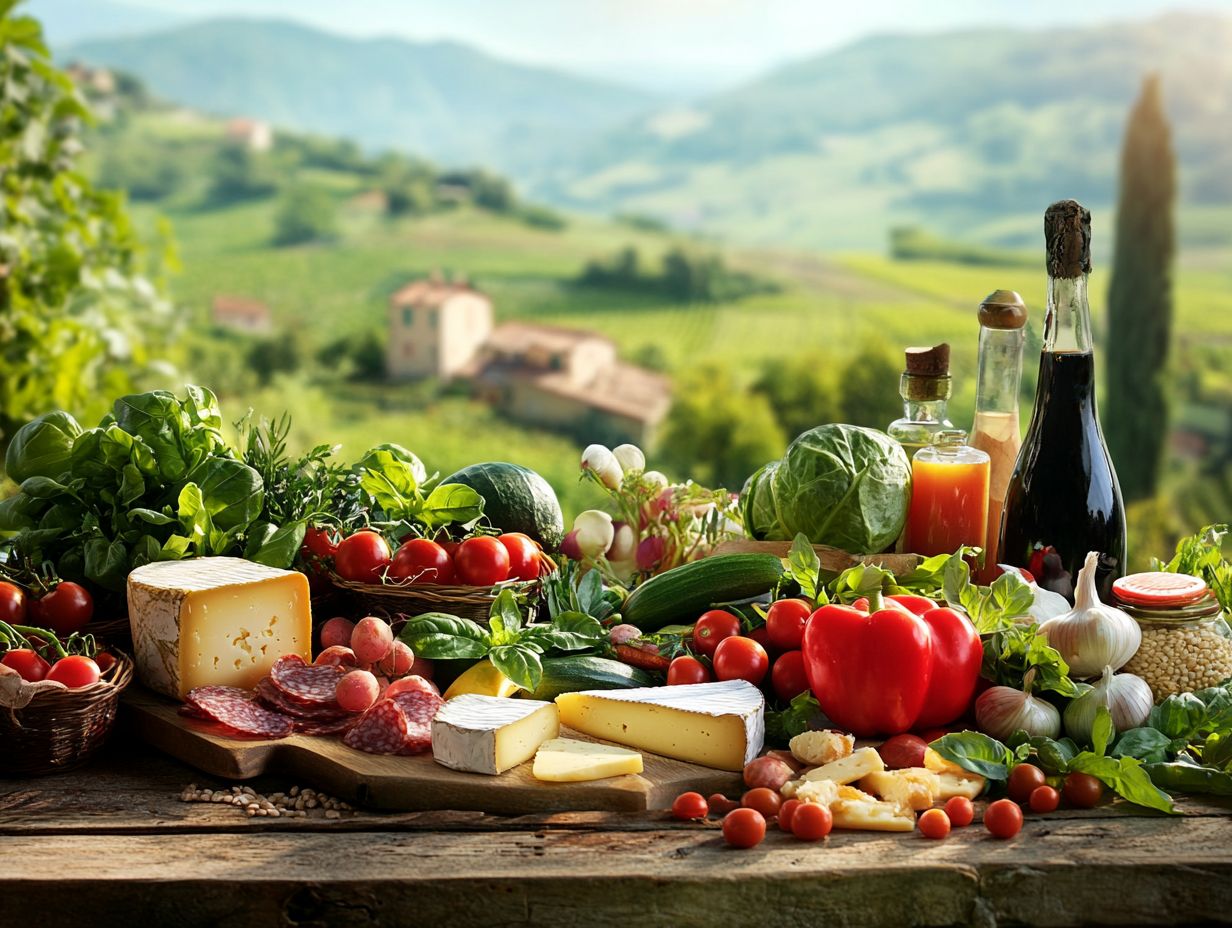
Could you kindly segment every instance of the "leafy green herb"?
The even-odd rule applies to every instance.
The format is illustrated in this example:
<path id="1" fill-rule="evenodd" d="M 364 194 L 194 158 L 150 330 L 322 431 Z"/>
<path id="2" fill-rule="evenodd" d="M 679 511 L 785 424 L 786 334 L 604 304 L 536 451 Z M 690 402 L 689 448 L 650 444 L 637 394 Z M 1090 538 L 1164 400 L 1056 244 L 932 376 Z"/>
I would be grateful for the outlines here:
<path id="1" fill-rule="evenodd" d="M 1222 556 L 1222 543 L 1228 532 L 1228 524 L 1215 524 L 1203 527 L 1198 533 L 1182 539 L 1176 546 L 1174 557 L 1166 563 L 1156 559 L 1152 559 L 1152 570 L 1188 574 L 1202 578 L 1212 590 L 1225 612 L 1232 611 L 1232 565 Z"/>
<path id="2" fill-rule="evenodd" d="M 418 655 L 433 659 L 489 659 L 498 670 L 522 689 L 535 690 L 542 676 L 541 656 L 551 650 L 574 651 L 595 647 L 603 642 L 605 636 L 598 619 L 580 612 L 570 611 L 557 614 L 549 624 L 526 624 L 513 590 L 506 589 L 501 592 L 491 606 L 487 629 L 471 621 L 442 613 L 429 613 L 410 619 L 403 628 L 399 636 Z"/>
<path id="3" fill-rule="evenodd" d="M 564 560 L 557 569 L 543 578 L 542 587 L 550 617 L 554 618 L 569 613 L 581 613 L 602 622 L 618 609 L 622 601 L 621 591 L 604 586 L 599 570 L 585 570 L 579 563 L 569 560 Z"/>
<path id="4" fill-rule="evenodd" d="M 825 600 L 824 587 L 820 578 L 821 566 L 819 557 L 806 535 L 800 533 L 796 535 L 789 553 L 787 577 L 796 582 L 803 597 L 811 602 L 822 604 Z"/>
<path id="5" fill-rule="evenodd" d="M 931 748 L 944 758 L 971 772 L 995 781 L 1005 781 L 1016 761 L 1015 753 L 1003 743 L 981 732 L 965 731 L 945 735 L 930 744 Z"/>
<path id="6" fill-rule="evenodd" d="M 1036 670 L 1035 689 L 1052 691 L 1066 697 L 1076 696 L 1080 689 L 1069 677 L 1068 665 L 1058 651 L 1050 646 L 1047 639 L 1034 624 L 1026 625 L 1012 625 L 984 638 L 984 657 L 980 675 L 994 683 L 1021 689 L 1027 671 Z"/>
<path id="7" fill-rule="evenodd" d="M 778 712 L 769 711 L 765 713 L 767 741 L 784 746 L 791 738 L 806 731 L 818 729 L 826 725 L 826 719 L 815 697 L 810 692 L 806 691 L 796 696 L 786 708 Z"/>

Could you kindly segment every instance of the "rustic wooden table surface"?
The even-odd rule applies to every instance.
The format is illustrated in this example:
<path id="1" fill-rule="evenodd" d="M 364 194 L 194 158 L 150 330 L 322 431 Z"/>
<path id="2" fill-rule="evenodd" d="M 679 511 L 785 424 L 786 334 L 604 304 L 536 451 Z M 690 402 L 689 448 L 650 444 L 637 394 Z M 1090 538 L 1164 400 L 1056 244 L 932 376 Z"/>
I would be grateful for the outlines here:
<path id="1" fill-rule="evenodd" d="M 1029 818 L 1022 834 L 1010 841 L 995 841 L 977 824 L 936 843 L 913 835 L 835 833 L 824 843 L 806 844 L 774 832 L 752 852 L 724 848 L 716 825 L 677 824 L 663 814 L 576 813 L 503 818 L 460 812 L 390 814 L 346 813 L 340 818 L 249 818 L 235 807 L 180 801 L 185 785 L 217 786 L 188 768 L 122 737 L 85 769 L 48 778 L 0 781 L 0 927 L 43 928 L 96 924 L 228 928 L 246 925 L 523 926 L 698 926 L 999 925 L 1232 924 L 1232 804 L 1182 803 L 1183 817 L 1136 814 L 1117 806 Z M 290 788 L 286 781 L 254 781 L 266 793 Z"/>

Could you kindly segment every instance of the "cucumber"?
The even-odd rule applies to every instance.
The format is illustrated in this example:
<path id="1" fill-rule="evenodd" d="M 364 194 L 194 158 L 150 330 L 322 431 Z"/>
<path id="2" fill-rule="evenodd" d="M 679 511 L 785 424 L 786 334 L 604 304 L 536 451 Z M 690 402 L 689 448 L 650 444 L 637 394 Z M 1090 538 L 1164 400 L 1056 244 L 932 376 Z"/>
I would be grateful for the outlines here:
<path id="1" fill-rule="evenodd" d="M 652 632 L 670 624 L 692 624 L 699 615 L 714 604 L 741 600 L 767 593 L 778 583 L 784 571 L 782 561 L 776 556 L 765 554 L 730 554 L 715 556 L 687 563 L 652 578 L 634 590 L 627 599 L 622 610 L 623 620 L 646 632 Z"/>
<path id="2" fill-rule="evenodd" d="M 562 693 L 594 689 L 613 689 L 643 687 L 660 685 L 662 680 L 645 671 L 614 660 L 591 655 L 568 655 L 542 660 L 543 674 L 539 685 L 533 692 L 521 694 L 528 698 L 550 701 Z"/>

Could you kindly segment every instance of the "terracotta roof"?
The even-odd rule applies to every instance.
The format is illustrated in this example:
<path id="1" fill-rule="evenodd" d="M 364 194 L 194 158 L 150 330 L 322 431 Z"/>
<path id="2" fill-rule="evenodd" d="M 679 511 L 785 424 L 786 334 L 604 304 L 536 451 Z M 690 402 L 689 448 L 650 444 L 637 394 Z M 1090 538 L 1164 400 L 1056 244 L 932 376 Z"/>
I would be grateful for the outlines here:
<path id="1" fill-rule="evenodd" d="M 264 303 L 251 298 L 227 295 L 216 295 L 212 302 L 212 314 L 214 318 L 259 318 L 266 321 L 270 318 L 270 310 Z"/>
<path id="2" fill-rule="evenodd" d="M 619 362 L 600 371 L 590 383 L 578 386 L 565 372 L 539 372 L 529 371 L 517 364 L 490 363 L 480 374 L 482 380 L 516 380 L 529 383 L 542 391 L 579 402 L 591 408 L 646 423 L 657 423 L 665 417 L 671 406 L 671 382 L 667 377 L 633 365 Z"/>
<path id="3" fill-rule="evenodd" d="M 438 306 L 454 295 L 469 293 L 485 296 L 466 283 L 457 281 L 451 282 L 430 278 L 424 278 L 410 282 L 393 293 L 390 298 L 392 305 L 431 306 Z"/>
<path id="4" fill-rule="evenodd" d="M 545 324 L 521 322 L 504 322 L 494 330 L 488 340 L 488 345 L 504 353 L 524 353 L 533 347 L 564 351 L 587 341 L 601 341 L 609 345 L 613 344 L 611 340 L 595 332 Z"/>

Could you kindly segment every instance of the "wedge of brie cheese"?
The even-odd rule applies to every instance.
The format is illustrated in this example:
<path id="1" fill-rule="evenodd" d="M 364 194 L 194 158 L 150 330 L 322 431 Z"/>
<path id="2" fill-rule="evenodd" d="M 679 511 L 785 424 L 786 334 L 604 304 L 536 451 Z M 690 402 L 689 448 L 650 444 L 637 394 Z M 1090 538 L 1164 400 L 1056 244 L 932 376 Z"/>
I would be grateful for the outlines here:
<path id="1" fill-rule="evenodd" d="M 446 701 L 437 712 L 432 724 L 432 752 L 437 763 L 455 770 L 494 775 L 499 774 L 532 758 L 543 743 L 556 737 L 560 731 L 557 707 L 552 703 L 533 700 L 465 694 Z"/>

